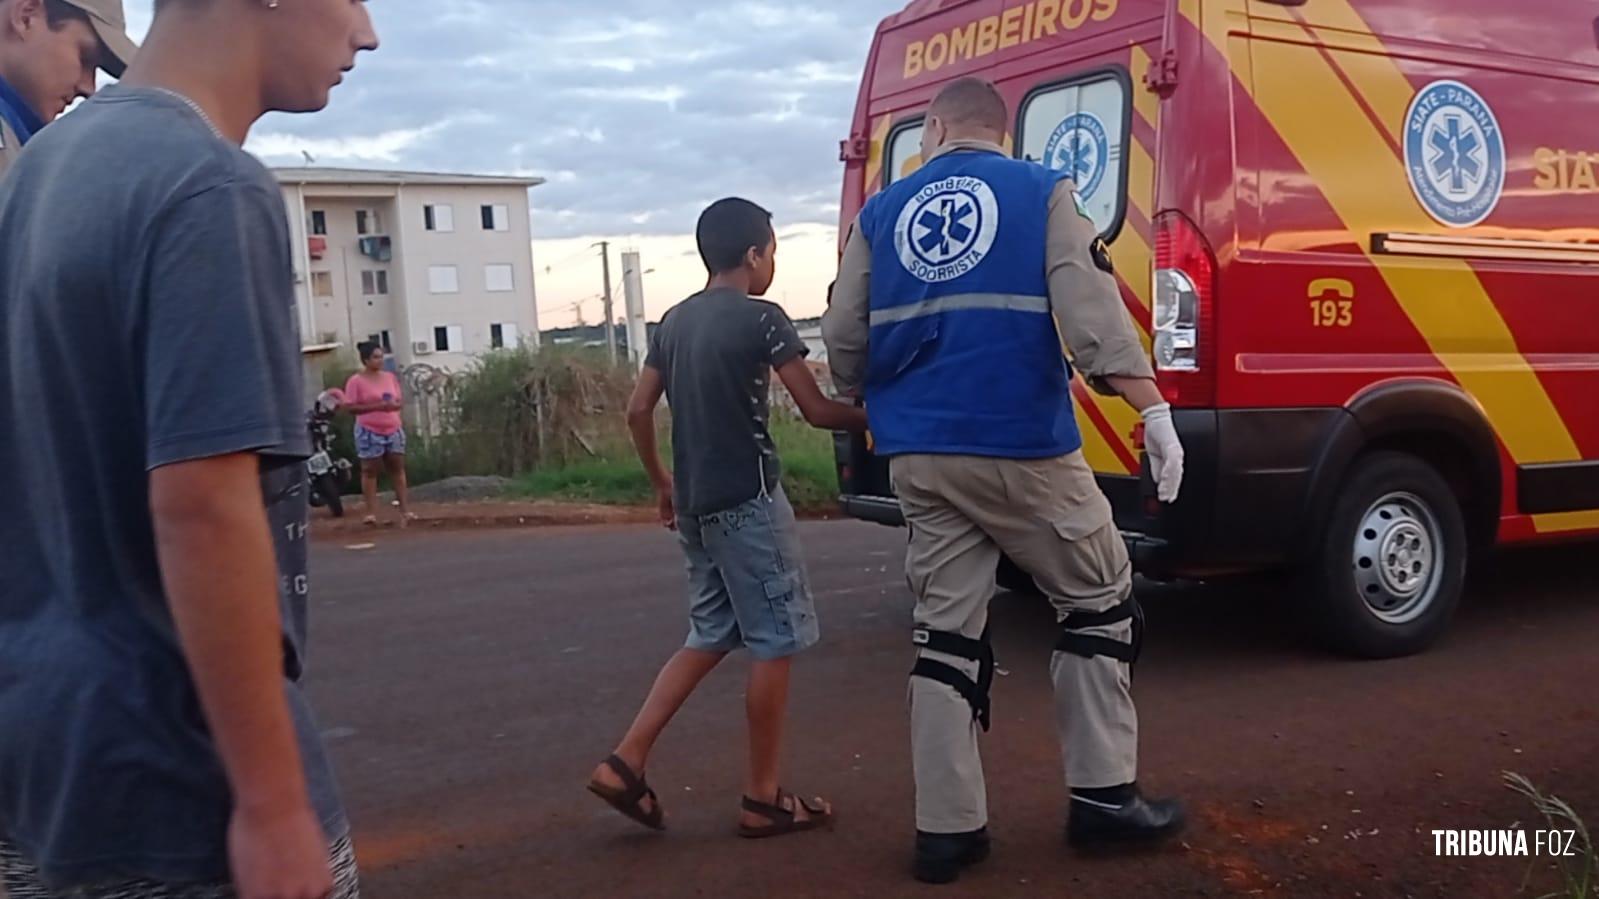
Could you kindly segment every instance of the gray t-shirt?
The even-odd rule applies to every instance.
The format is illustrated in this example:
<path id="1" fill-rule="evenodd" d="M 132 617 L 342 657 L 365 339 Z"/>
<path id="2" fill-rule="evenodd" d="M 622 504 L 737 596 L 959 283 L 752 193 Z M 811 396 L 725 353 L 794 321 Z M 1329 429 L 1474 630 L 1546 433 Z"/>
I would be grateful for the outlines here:
<path id="1" fill-rule="evenodd" d="M 675 501 L 679 514 L 704 515 L 735 507 L 777 486 L 782 466 L 768 429 L 771 370 L 809 353 L 785 311 L 773 303 L 753 299 L 733 290 L 715 289 L 692 296 L 668 312 L 651 341 L 646 364 L 662 373 L 672 413 Z"/>
<path id="2" fill-rule="evenodd" d="M 276 180 L 257 160 L 219 138 L 183 101 L 159 91 L 113 86 L 39 134 L 0 184 L 0 495 L 7 501 L 0 534 L 0 832 L 22 849 L 55 887 L 130 876 L 175 881 L 226 879 L 230 791 L 180 647 L 162 584 L 149 505 L 148 473 L 159 466 L 240 452 L 260 454 L 262 499 L 270 520 L 281 579 L 284 683 L 314 804 L 332 841 L 348 832 L 327 758 L 301 687 L 306 635 L 306 433 L 287 216 Z"/>

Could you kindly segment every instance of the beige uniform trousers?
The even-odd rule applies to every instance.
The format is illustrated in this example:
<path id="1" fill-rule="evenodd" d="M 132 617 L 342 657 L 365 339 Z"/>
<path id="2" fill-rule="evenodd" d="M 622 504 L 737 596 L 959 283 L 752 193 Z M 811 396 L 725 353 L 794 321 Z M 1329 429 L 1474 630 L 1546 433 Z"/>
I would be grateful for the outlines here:
<path id="1" fill-rule="evenodd" d="M 916 596 L 915 626 L 978 639 L 985 629 L 1001 552 L 1029 573 L 1054 605 L 1059 621 L 1072 612 L 1100 612 L 1118 605 L 1131 595 L 1131 564 L 1108 505 L 1081 453 L 1051 459 L 1017 460 L 960 456 L 908 455 L 891 460 L 891 479 L 911 531 L 907 560 L 907 577 Z M 1130 666 L 1107 656 L 1088 658 L 1056 651 L 1051 666 L 1067 788 L 1102 788 L 1134 782 L 1137 774 L 1137 715 L 1130 691 Z M 909 679 L 918 830 L 931 833 L 964 833 L 987 826 L 986 790 L 979 752 L 979 728 L 968 702 L 949 685 L 920 677 Z M 1123 621 L 1079 632 L 1130 643 L 1133 623 Z M 920 654 L 954 666 L 975 680 L 977 662 L 923 649 Z"/>

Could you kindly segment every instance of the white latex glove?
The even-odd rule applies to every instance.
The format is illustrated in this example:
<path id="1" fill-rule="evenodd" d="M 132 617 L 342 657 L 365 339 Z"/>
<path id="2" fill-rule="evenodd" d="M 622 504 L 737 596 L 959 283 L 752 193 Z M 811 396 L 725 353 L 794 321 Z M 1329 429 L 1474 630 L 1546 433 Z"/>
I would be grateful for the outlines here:
<path id="1" fill-rule="evenodd" d="M 1157 494 L 1160 501 L 1170 503 L 1177 501 L 1184 473 L 1184 451 L 1173 422 L 1171 407 L 1168 403 L 1162 403 L 1143 409 L 1142 416 L 1145 427 L 1145 448 L 1150 460 L 1152 475 L 1157 487 Z"/>

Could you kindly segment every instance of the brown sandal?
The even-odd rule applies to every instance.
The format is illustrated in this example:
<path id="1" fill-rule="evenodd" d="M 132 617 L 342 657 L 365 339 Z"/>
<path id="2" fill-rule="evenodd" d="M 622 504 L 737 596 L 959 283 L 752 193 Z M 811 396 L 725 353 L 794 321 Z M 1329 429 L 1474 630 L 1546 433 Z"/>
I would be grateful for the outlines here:
<path id="1" fill-rule="evenodd" d="M 620 790 L 595 781 L 589 782 L 587 789 L 626 817 L 653 830 L 665 831 L 664 812 L 659 799 L 640 774 L 636 773 L 619 756 L 611 755 L 603 763 L 613 771 L 625 786 Z M 642 803 L 646 797 L 651 800 L 651 808 L 646 813 Z"/>
<path id="2" fill-rule="evenodd" d="M 752 827 L 741 823 L 738 830 L 739 836 L 749 839 L 769 838 L 814 830 L 831 825 L 835 815 L 826 802 L 819 797 L 807 801 L 779 788 L 776 798 L 776 804 L 769 804 L 744 796 L 742 802 L 742 810 L 767 818 L 770 823 L 764 826 Z M 797 808 L 802 808 L 809 816 L 804 820 L 797 820 Z"/>

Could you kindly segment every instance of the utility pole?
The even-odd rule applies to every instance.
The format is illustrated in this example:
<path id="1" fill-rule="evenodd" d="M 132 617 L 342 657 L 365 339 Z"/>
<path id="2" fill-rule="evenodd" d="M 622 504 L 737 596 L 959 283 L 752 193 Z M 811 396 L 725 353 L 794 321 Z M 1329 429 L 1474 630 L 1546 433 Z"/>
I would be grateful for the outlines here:
<path id="1" fill-rule="evenodd" d="M 640 255 L 636 250 L 622 253 L 624 274 L 623 281 L 626 329 L 630 359 L 635 370 L 641 368 L 647 351 L 646 325 L 642 277 L 644 273 L 640 263 Z"/>
<path id="2" fill-rule="evenodd" d="M 604 284 L 603 301 L 607 351 L 610 364 L 614 366 L 617 361 L 617 344 L 614 323 L 612 284 L 609 275 L 609 264 L 608 241 L 602 241 L 597 245 L 601 248 L 602 262 L 602 273 Z"/>

